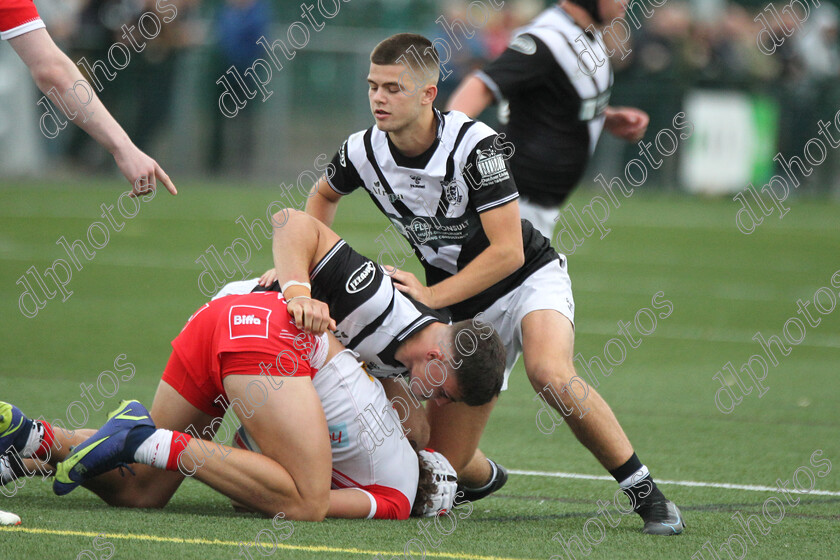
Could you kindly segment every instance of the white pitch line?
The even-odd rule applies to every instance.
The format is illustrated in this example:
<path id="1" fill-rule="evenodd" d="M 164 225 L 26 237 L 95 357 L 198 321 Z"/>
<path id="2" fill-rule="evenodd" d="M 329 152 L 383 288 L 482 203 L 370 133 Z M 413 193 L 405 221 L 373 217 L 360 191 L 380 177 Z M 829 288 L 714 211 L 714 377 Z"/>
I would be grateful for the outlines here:
<path id="1" fill-rule="evenodd" d="M 662 480 L 657 478 L 655 480 L 657 484 L 668 484 L 693 487 L 709 487 L 750 491 L 773 492 L 779 492 L 778 488 L 768 486 L 736 484 L 730 483 L 718 483 L 691 481 Z M 600 480 L 614 481 L 613 477 L 602 475 L 591 475 L 576 473 L 533 471 L 510 469 L 508 473 L 529 476 L 536 476 L 577 479 Z M 816 495 L 840 496 L 840 492 L 819 490 L 812 490 L 808 492 L 791 489 L 790 493 Z"/>

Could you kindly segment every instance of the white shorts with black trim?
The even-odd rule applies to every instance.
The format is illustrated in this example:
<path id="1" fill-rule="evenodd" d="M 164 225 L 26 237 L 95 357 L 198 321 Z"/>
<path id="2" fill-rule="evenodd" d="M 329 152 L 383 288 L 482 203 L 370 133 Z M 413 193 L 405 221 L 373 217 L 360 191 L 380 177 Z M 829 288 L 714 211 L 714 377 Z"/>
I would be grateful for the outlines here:
<path id="1" fill-rule="evenodd" d="M 555 260 L 539 269 L 530 276 L 516 289 L 508 293 L 483 312 L 482 321 L 491 323 L 505 345 L 507 354 L 506 366 L 502 391 L 507 389 L 509 376 L 522 351 L 522 321 L 527 314 L 540 310 L 554 310 L 567 317 L 574 327 L 574 302 L 566 257 L 560 254 L 560 260 Z"/>

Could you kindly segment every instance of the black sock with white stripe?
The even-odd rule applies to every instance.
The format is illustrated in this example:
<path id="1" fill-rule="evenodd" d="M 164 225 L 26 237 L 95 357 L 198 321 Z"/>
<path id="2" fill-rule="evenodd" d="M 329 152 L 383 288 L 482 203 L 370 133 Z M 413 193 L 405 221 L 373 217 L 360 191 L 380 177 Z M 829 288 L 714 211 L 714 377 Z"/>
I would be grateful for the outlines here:
<path id="1" fill-rule="evenodd" d="M 630 499 L 634 509 L 638 509 L 642 504 L 665 500 L 664 496 L 658 488 L 647 468 L 634 453 L 624 464 L 617 468 L 609 471 L 619 484 L 620 487 Z"/>
<path id="2" fill-rule="evenodd" d="M 498 470 L 496 464 L 492 460 L 488 459 L 487 460 L 491 468 L 491 474 L 486 484 L 479 487 L 475 488 L 464 486 L 468 490 L 476 492 L 481 492 L 487 490 L 495 481 Z"/>

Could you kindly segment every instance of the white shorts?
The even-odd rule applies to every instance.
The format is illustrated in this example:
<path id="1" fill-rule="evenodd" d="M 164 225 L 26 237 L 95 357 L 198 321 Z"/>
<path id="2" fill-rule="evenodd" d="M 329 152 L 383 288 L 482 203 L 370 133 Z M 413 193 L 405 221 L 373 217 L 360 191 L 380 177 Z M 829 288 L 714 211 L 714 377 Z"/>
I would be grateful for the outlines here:
<path id="1" fill-rule="evenodd" d="M 507 294 L 483 312 L 482 320 L 490 322 L 503 341 L 507 354 L 506 366 L 502 391 L 507 389 L 509 376 L 522 351 L 522 321 L 527 314 L 540 310 L 554 310 L 567 317 L 574 326 L 574 302 L 566 257 L 561 254 L 561 260 L 556 260 L 539 269 L 525 280 L 518 288 Z"/>
<path id="2" fill-rule="evenodd" d="M 547 207 L 530 202 L 527 198 L 520 196 L 519 201 L 520 217 L 529 221 L 537 230 L 551 241 L 553 241 L 553 232 L 560 212 L 558 207 Z"/>

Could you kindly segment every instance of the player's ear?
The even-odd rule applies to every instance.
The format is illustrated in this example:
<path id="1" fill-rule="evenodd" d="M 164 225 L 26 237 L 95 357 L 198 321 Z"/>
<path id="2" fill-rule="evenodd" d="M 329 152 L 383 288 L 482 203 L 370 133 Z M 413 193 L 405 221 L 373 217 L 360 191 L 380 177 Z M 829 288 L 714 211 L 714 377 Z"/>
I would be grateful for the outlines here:
<path id="1" fill-rule="evenodd" d="M 436 98 L 438 91 L 437 85 L 433 84 L 428 84 L 423 87 L 422 93 L 421 104 L 424 105 L 431 105 Z"/>

